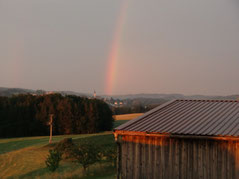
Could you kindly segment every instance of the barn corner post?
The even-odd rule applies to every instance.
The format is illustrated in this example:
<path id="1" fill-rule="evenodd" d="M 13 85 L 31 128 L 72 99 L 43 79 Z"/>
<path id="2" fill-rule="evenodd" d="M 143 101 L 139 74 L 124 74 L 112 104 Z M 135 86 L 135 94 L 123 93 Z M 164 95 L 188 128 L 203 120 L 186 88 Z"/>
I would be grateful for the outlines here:
<path id="1" fill-rule="evenodd" d="M 120 179 L 121 177 L 121 150 L 120 137 L 119 137 L 117 132 L 114 132 L 114 135 L 115 141 L 117 145 L 117 179 Z"/>

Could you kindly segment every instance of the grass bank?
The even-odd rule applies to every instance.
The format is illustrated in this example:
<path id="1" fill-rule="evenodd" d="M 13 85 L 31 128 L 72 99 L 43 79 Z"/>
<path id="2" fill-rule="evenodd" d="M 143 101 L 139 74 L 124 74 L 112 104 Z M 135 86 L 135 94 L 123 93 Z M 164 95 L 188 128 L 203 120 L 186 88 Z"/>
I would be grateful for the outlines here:
<path id="1" fill-rule="evenodd" d="M 144 114 L 142 113 L 132 113 L 134 114 L 129 114 L 115 115 L 114 118 L 116 121 L 121 120 L 130 120 L 138 117 Z"/>
<path id="2" fill-rule="evenodd" d="M 54 144 L 62 139 L 71 137 L 75 143 L 79 143 L 82 140 L 90 140 L 95 143 L 101 144 L 106 146 L 109 145 L 115 145 L 113 136 L 111 132 L 103 132 L 105 133 L 91 134 L 81 135 L 53 136 L 53 144 L 49 145 L 48 142 L 49 137 L 32 137 L 20 138 L 4 139 L 0 139 L 0 178 L 78 178 L 83 177 L 85 178 L 98 176 L 115 178 L 115 170 L 110 165 L 106 164 L 99 164 L 93 165 L 90 169 L 89 176 L 82 176 L 82 169 L 79 165 L 66 161 L 62 161 L 60 165 L 56 172 L 52 173 L 47 170 L 45 165 L 45 161 L 48 154 L 49 149 L 53 148 Z"/>
<path id="3" fill-rule="evenodd" d="M 116 173 L 115 169 L 112 165 L 105 163 L 99 163 L 94 165 L 90 167 L 90 170 L 87 176 L 84 176 L 82 167 L 78 165 L 68 161 L 62 161 L 59 168 L 53 173 L 49 172 L 45 165 L 45 161 L 48 154 L 49 149 L 53 148 L 56 143 L 65 138 L 72 138 L 74 143 L 79 143 L 83 140 L 89 140 L 97 144 L 108 146 L 115 145 L 114 138 L 112 132 L 105 132 L 101 133 L 93 134 L 71 135 L 67 135 L 53 136 L 53 144 L 49 145 L 48 142 L 49 138 L 48 136 L 30 137 L 0 139 L 0 178 L 18 178 L 22 179 L 29 178 L 37 178 L 41 179 L 50 178 L 82 178 L 86 179 L 101 178 L 111 179 L 116 178 Z M 121 115 L 115 116 L 116 120 L 114 126 L 114 128 L 142 114 L 130 114 L 128 115 Z"/>

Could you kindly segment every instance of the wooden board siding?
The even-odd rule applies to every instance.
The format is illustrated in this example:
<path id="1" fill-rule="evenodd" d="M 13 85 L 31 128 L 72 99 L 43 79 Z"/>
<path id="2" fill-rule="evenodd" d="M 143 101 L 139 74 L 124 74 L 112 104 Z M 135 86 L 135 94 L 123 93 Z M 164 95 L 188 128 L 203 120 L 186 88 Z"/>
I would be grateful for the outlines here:
<path id="1" fill-rule="evenodd" d="M 239 141 L 205 139 L 179 138 L 143 136 L 128 136 L 126 135 L 121 137 L 119 141 L 120 153 L 120 168 L 119 178 L 126 179 L 138 178 L 147 179 L 225 179 L 235 179 L 239 178 Z"/>

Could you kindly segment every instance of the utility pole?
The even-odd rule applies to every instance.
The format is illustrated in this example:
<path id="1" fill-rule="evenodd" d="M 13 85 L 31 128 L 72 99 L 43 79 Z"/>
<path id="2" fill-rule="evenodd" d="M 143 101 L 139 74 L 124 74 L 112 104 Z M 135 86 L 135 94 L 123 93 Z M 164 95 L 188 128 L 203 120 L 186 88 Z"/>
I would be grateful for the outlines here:
<path id="1" fill-rule="evenodd" d="M 49 144 L 51 144 L 52 140 L 52 132 L 53 118 L 53 114 L 50 114 L 49 118 L 50 116 L 49 126 L 50 124 L 50 133 Z"/>

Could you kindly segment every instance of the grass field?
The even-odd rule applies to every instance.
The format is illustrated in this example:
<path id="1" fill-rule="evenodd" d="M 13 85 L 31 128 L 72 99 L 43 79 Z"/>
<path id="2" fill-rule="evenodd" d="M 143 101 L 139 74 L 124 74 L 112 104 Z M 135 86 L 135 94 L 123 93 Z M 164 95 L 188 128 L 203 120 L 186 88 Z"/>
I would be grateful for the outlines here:
<path id="1" fill-rule="evenodd" d="M 142 113 L 135 113 L 131 114 L 127 114 L 117 115 L 114 116 L 115 120 L 130 120 L 138 117 L 144 114 Z"/>
<path id="2" fill-rule="evenodd" d="M 45 161 L 48 154 L 49 149 L 53 147 L 55 143 L 65 138 L 72 138 L 75 143 L 79 142 L 82 140 L 90 140 L 95 143 L 99 143 L 103 145 L 115 145 L 114 138 L 112 132 L 105 132 L 101 133 L 93 134 L 77 135 L 73 135 L 53 136 L 53 144 L 48 146 L 49 137 L 45 136 L 39 137 L 9 138 L 11 139 L 0 139 L 0 178 L 37 178 L 41 179 L 46 178 L 82 178 L 86 179 L 101 178 L 111 179 L 116 178 L 116 173 L 115 169 L 111 165 L 105 164 L 96 164 L 90 167 L 90 173 L 86 176 L 82 176 L 83 169 L 79 166 L 68 161 L 64 161 L 60 163 L 60 167 L 53 173 L 49 172 L 45 165 Z M 132 119 L 143 114 L 130 114 L 128 115 L 121 115 L 115 116 L 116 122 L 115 120 L 114 128 L 122 124 L 127 121 Z"/>
<path id="3" fill-rule="evenodd" d="M 53 145 L 48 145 L 48 137 L 28 137 L 24 138 L 0 139 L 0 178 L 64 178 L 77 178 L 81 177 L 86 178 L 95 178 L 95 176 L 99 177 L 108 178 L 115 178 L 115 170 L 110 166 L 106 166 L 97 164 L 92 166 L 90 169 L 90 175 L 86 177 L 82 177 L 82 168 L 77 165 L 70 162 L 64 161 L 60 164 L 60 168 L 54 173 L 50 173 L 47 169 L 45 165 L 45 160 L 48 154 L 49 149 L 51 149 Z M 52 141 L 56 142 L 61 140 L 67 137 L 67 138 L 71 137 L 75 143 L 76 143 L 83 139 L 92 140 L 96 143 L 97 141 L 104 145 L 114 145 L 114 138 L 111 132 L 104 132 L 104 133 L 81 135 L 54 136 Z"/>
<path id="4" fill-rule="evenodd" d="M 114 118 L 115 120 L 114 127 L 115 128 L 124 123 L 128 121 L 138 117 L 144 114 L 142 113 L 134 113 L 132 114 L 115 115 Z"/>

